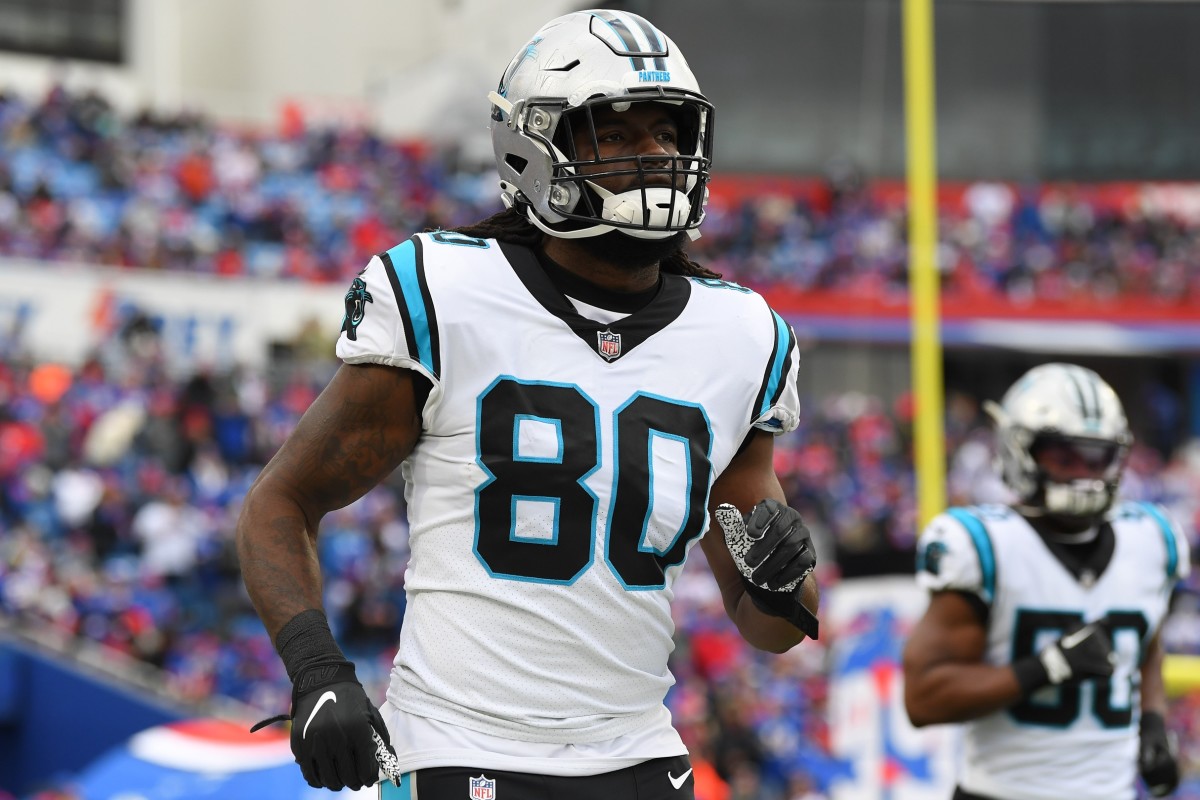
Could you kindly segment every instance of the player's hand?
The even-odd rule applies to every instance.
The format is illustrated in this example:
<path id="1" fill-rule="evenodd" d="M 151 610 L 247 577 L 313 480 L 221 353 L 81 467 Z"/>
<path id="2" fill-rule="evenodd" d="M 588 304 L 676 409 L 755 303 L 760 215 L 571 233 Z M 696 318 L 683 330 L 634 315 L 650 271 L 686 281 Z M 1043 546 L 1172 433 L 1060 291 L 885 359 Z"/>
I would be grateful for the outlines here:
<path id="1" fill-rule="evenodd" d="M 742 577 L 747 592 L 758 609 L 764 613 L 786 619 L 811 638 L 816 639 L 818 634 L 818 620 L 802 603 L 800 586 L 816 566 L 816 555 L 809 532 L 797 511 L 773 499 L 766 499 L 758 503 L 745 518 L 736 507 L 727 503 L 720 504 L 714 511 L 714 517 L 722 529 L 727 547 Z"/>
<path id="2" fill-rule="evenodd" d="M 1047 673 L 1047 679 L 1050 684 L 1058 684 L 1095 678 L 1106 678 L 1112 676 L 1115 657 L 1113 653 L 1110 635 L 1106 627 L 1101 622 L 1093 622 L 1068 632 L 1055 642 L 1043 649 L 1037 656 Z"/>
<path id="3" fill-rule="evenodd" d="M 355 674 L 354 665 L 346 660 L 312 664 L 299 672 L 293 684 L 292 709 L 291 749 L 306 781 L 312 786 L 337 791 L 346 787 L 355 790 L 376 784 L 382 774 L 398 783 L 400 777 L 396 770 L 396 757 L 390 743 L 390 736 L 378 710 L 369 699 Z"/>
<path id="4" fill-rule="evenodd" d="M 1019 659 L 1012 665 L 1024 697 L 1044 686 L 1112 676 L 1115 659 L 1108 629 L 1102 622 L 1093 622 L 1068 631 L 1060 638 L 1036 654 Z"/>
<path id="5" fill-rule="evenodd" d="M 1140 725 L 1140 742 L 1138 760 L 1139 772 L 1146 784 L 1148 791 L 1155 797 L 1166 796 L 1176 789 L 1180 781 L 1176 743 L 1173 736 L 1166 728 L 1163 718 L 1158 712 L 1143 712 Z"/>

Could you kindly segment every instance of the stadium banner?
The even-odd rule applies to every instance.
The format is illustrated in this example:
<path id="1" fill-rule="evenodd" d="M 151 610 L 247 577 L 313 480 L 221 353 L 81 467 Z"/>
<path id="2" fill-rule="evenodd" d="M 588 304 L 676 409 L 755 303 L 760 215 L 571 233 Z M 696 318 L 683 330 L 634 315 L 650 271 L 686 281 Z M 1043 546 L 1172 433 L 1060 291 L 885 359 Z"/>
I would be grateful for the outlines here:
<path id="1" fill-rule="evenodd" d="M 104 268 L 91 265 L 48 265 L 37 262 L 0 259 L 0 355 L 28 354 L 39 360 L 78 365 L 140 315 L 156 329 L 167 365 L 181 372 L 201 367 L 262 366 L 270 360 L 273 344 L 292 341 L 309 324 L 328 334 L 330 359 L 340 329 L 345 287 L 335 285 Z"/>
<path id="2" fill-rule="evenodd" d="M 139 671 L 109 656 L 104 671 L 96 666 L 97 652 L 87 647 L 71 657 L 11 634 L 0 618 L 0 798 L 20 797 L 51 780 L 73 773 L 132 734 L 152 726 L 178 721 L 190 711 L 182 704 L 168 702 L 128 676 L 123 680 L 112 675 L 109 670 L 125 669 L 131 677 Z M 85 664 L 81 659 L 85 650 L 90 660 Z"/>
<path id="3" fill-rule="evenodd" d="M 960 726 L 940 725 L 916 730 L 908 720 L 903 701 L 902 649 L 911 629 L 928 604 L 927 593 L 909 576 L 845 579 L 833 587 L 822 603 L 822 623 L 831 633 L 829 715 L 831 755 L 838 766 L 829 783 L 831 800 L 946 800 L 953 792 L 956 759 L 960 745 Z"/>

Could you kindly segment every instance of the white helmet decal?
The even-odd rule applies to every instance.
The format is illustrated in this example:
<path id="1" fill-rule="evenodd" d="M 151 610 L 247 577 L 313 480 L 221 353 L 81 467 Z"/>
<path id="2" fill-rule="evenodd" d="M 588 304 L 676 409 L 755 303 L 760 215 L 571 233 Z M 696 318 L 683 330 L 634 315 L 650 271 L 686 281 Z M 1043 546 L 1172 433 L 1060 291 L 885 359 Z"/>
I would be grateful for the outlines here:
<path id="1" fill-rule="evenodd" d="M 489 94 L 492 105 L 490 126 L 504 204 L 524 209 L 530 221 L 549 235 L 567 238 L 594 236 L 617 229 L 639 238 L 666 238 L 684 230 L 694 237 L 704 216 L 712 148 L 713 108 L 703 95 L 685 59 L 671 40 L 642 17 L 623 11 L 591 10 L 565 15 L 547 23 L 516 53 L 505 70 L 497 90 Z M 596 135 L 592 108 L 607 105 L 620 112 L 640 102 L 664 104 L 679 127 L 678 155 L 581 158 L 575 151 L 574 133 Z M 600 190 L 597 181 L 610 176 L 639 176 L 641 185 L 617 194 Z"/>

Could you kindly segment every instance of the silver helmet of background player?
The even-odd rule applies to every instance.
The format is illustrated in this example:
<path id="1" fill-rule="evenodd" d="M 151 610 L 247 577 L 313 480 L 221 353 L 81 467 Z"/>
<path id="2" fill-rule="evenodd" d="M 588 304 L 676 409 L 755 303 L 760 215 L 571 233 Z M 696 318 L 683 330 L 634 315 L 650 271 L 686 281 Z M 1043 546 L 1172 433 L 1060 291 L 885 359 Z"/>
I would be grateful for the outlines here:
<path id="1" fill-rule="evenodd" d="M 1114 390 L 1092 370 L 1071 364 L 1049 363 L 1031 369 L 1009 389 L 999 404 L 987 400 L 983 407 L 996 420 L 997 462 L 1002 479 L 1016 494 L 1020 505 L 1028 512 L 1085 518 L 1103 514 L 1115 499 L 1132 440 L 1124 409 Z M 1052 481 L 1035 459 L 1039 447 L 1068 447 L 1093 467 L 1094 476 L 1064 482 Z"/>

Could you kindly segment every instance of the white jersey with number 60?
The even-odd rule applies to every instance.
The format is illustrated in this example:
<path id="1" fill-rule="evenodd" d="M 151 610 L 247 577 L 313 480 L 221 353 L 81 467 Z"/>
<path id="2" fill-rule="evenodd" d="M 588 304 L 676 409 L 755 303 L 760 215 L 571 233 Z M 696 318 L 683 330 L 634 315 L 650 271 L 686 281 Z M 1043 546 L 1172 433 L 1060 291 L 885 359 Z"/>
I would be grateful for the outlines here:
<path id="1" fill-rule="evenodd" d="M 976 595 L 988 610 L 986 663 L 1004 665 L 1037 652 L 1074 626 L 1105 619 L 1117 658 L 1113 678 L 1043 687 L 1019 704 L 967 723 L 961 787 L 974 794 L 1016 800 L 1059 800 L 1070 797 L 1125 799 L 1134 797 L 1140 709 L 1140 667 L 1147 644 L 1165 616 L 1174 584 L 1188 572 L 1190 560 L 1186 538 L 1156 504 L 1125 502 L 1107 514 L 1112 547 L 1107 563 L 1070 570 L 1023 517 L 1005 505 L 953 508 L 933 519 L 918 541 L 918 581 L 930 590 L 957 590 Z"/>

